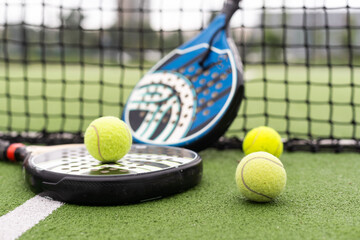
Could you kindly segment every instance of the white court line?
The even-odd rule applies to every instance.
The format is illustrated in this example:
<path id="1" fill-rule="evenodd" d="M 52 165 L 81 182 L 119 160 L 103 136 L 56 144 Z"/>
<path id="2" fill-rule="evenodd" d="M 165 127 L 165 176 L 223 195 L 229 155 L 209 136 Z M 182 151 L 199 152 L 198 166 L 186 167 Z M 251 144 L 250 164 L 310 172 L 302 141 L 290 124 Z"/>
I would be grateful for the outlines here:
<path id="1" fill-rule="evenodd" d="M 0 240 L 13 240 L 19 237 L 49 215 L 55 210 L 63 205 L 64 203 L 56 201 L 46 198 L 39 196 L 35 196 L 27 201 L 23 204 L 7 214 L 0 217 Z"/>

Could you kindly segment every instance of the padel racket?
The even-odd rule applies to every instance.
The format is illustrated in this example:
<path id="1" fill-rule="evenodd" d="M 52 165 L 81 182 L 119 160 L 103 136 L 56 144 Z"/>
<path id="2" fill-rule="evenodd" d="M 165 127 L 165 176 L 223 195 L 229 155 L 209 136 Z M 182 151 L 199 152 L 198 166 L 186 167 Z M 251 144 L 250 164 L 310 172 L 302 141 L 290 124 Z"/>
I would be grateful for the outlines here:
<path id="1" fill-rule="evenodd" d="M 112 205 L 136 203 L 156 199 L 187 190 L 200 182 L 202 175 L 202 160 L 195 152 L 181 148 L 140 145 L 134 144 L 128 154 L 115 163 L 103 164 L 91 156 L 82 144 L 61 145 L 45 147 L 26 147 L 21 144 L 10 144 L 4 141 L 0 141 L 0 159 L 12 161 L 23 161 L 23 167 L 26 181 L 33 192 L 61 201 L 71 203 L 87 205 Z"/>
<path id="2" fill-rule="evenodd" d="M 137 84 L 130 95 L 123 112 L 123 119 L 131 128 L 134 141 L 148 144 L 186 147 L 197 151 L 206 148 L 223 135 L 237 115 L 243 97 L 244 85 L 241 60 L 235 45 L 229 35 L 229 23 L 232 16 L 238 8 L 239 0 L 227 0 L 220 14 L 211 22 L 209 26 L 193 39 L 174 50 L 157 63 Z"/>

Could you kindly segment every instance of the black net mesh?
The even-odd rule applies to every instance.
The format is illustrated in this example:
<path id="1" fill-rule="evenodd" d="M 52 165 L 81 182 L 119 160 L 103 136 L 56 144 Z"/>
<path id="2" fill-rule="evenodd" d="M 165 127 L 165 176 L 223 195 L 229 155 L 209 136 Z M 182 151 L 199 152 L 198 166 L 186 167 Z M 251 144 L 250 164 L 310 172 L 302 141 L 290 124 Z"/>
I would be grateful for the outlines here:
<path id="1" fill-rule="evenodd" d="M 82 141 L 82 133 L 94 118 L 107 115 L 120 116 L 127 98 L 135 84 L 148 69 L 170 51 L 199 33 L 222 8 L 222 1 L 197 0 L 151 1 L 117 0 L 89 1 L 1 0 L 0 5 L 0 134 L 3 139 L 33 143 L 55 144 Z M 280 1 L 244 0 L 231 22 L 231 32 L 243 61 L 245 73 L 245 97 L 238 116 L 226 134 L 216 146 L 220 148 L 239 147 L 244 134 L 252 128 L 261 125 L 267 125 L 276 129 L 286 141 L 287 150 L 308 149 L 315 151 L 324 148 L 340 151 L 346 149 L 359 150 L 360 122 L 360 4 L 353 1 Z"/>

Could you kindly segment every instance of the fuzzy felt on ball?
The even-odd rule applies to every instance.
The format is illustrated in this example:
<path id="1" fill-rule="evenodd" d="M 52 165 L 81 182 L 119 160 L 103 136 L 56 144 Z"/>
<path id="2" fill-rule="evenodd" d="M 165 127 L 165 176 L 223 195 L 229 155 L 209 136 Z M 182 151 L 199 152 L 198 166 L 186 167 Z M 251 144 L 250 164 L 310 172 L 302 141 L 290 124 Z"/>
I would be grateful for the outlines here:
<path id="1" fill-rule="evenodd" d="M 85 132 L 84 138 L 84 142 L 87 149 L 90 154 L 96 159 L 103 162 L 115 162 L 125 156 L 129 151 L 131 147 L 132 143 L 132 136 L 129 128 L 125 122 L 116 117 L 106 116 L 97 119 L 90 123 L 88 127 Z"/>
<path id="2" fill-rule="evenodd" d="M 277 131 L 270 127 L 264 126 L 259 127 L 255 128 L 248 132 L 245 137 L 243 143 L 243 152 L 247 155 L 254 152 L 262 151 L 267 152 L 279 158 L 283 151 L 283 143 L 281 137 Z"/>
<path id="3" fill-rule="evenodd" d="M 256 152 L 248 155 L 243 158 L 239 163 L 236 170 L 236 183 L 238 188 L 245 198 L 253 201 L 260 202 L 268 202 L 272 200 L 278 196 L 282 193 L 285 187 L 287 178 L 286 172 L 282 163 L 278 158 L 266 152 Z"/>

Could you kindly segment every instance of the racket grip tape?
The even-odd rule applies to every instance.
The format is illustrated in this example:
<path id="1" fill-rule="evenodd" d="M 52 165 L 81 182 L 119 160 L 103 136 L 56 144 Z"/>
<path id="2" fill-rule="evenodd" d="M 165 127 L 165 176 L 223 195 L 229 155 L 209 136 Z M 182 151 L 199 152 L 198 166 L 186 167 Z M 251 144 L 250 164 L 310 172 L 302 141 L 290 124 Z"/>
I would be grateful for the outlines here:
<path id="1" fill-rule="evenodd" d="M 11 143 L 7 141 L 0 140 L 0 159 L 1 161 L 5 161 L 16 162 L 24 160 L 24 159 L 26 156 L 27 152 L 24 144 L 18 143 L 9 144 Z"/>
<path id="2" fill-rule="evenodd" d="M 233 14 L 239 9 L 239 4 L 240 0 L 228 0 L 224 2 L 224 4 L 223 8 L 221 12 L 225 14 L 226 15 L 225 26 L 228 26 L 229 23 Z"/>

